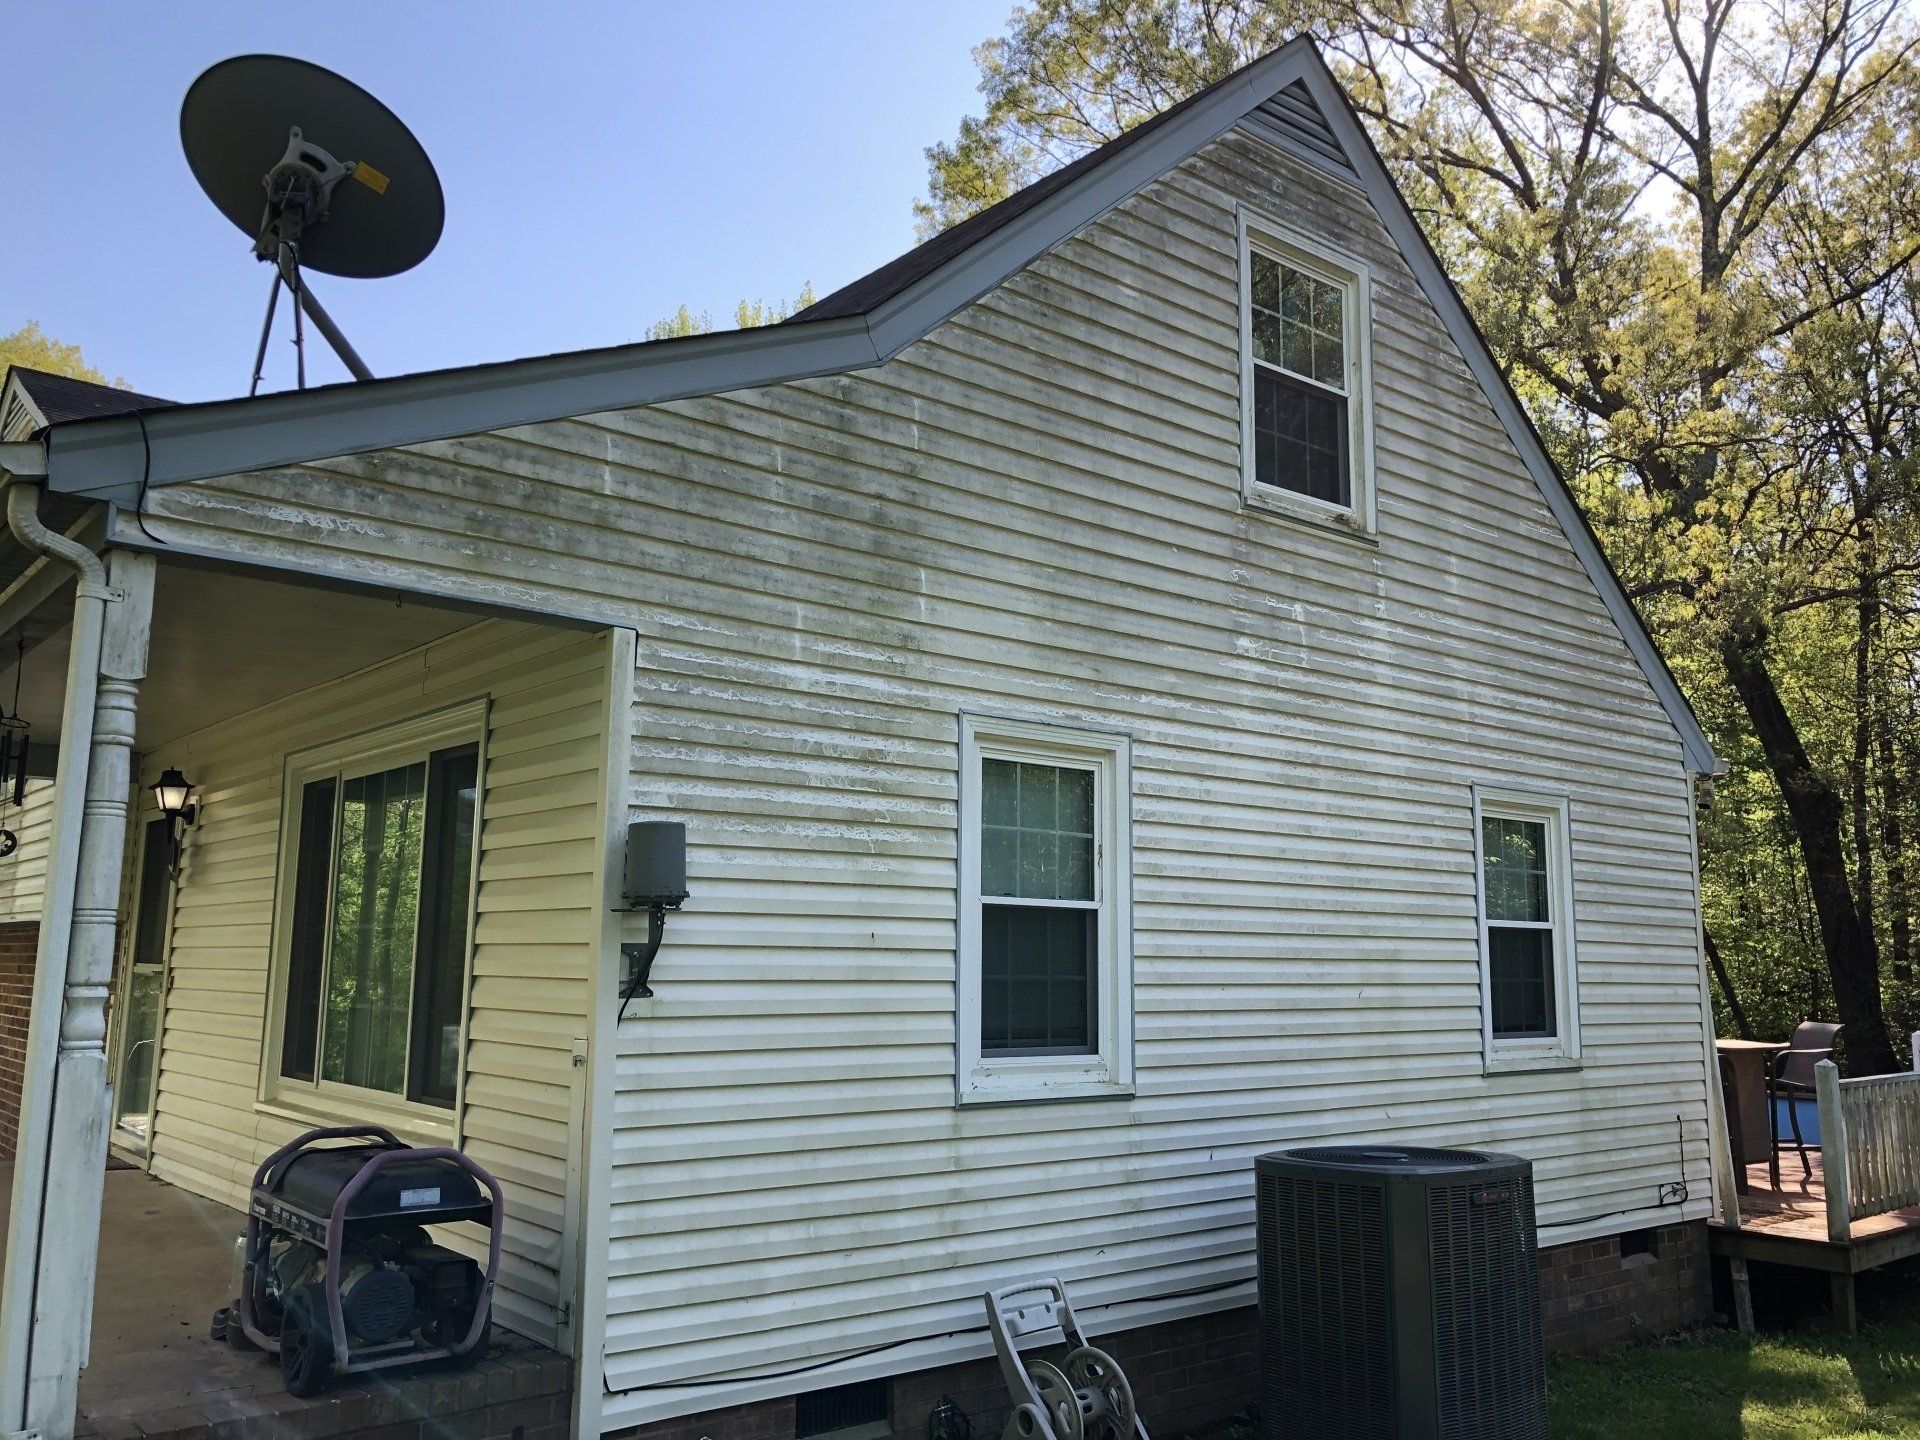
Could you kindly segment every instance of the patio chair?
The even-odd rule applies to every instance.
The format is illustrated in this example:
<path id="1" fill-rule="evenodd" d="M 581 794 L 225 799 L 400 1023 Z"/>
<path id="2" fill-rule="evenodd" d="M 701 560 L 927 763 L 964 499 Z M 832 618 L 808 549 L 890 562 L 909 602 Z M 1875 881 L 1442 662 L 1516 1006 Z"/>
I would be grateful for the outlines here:
<path id="1" fill-rule="evenodd" d="M 1798 1100 L 1815 1096 L 1815 1067 L 1818 1062 L 1833 1057 L 1835 1040 L 1843 1025 L 1808 1021 L 1796 1027 L 1787 1050 L 1776 1056 L 1768 1072 L 1768 1116 L 1771 1141 L 1769 1155 L 1770 1177 L 1776 1190 L 1780 1182 L 1778 1153 L 1781 1145 L 1778 1101 L 1785 1100 L 1793 1141 L 1803 1165 L 1803 1177 L 1811 1179 L 1811 1169 L 1799 1121 Z"/>

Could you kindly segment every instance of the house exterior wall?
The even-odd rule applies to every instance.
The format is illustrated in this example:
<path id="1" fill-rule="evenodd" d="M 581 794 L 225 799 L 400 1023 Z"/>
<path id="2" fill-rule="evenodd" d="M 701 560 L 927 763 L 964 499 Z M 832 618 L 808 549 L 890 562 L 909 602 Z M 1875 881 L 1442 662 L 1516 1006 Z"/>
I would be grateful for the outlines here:
<path id="1" fill-rule="evenodd" d="M 16 1153 L 19 1115 L 22 1098 L 41 906 L 51 829 L 53 781 L 44 779 L 29 780 L 20 806 L 0 805 L 0 827 L 11 831 L 18 840 L 12 853 L 0 859 L 0 1160 L 11 1160 Z"/>
<path id="2" fill-rule="evenodd" d="M 290 1103 L 262 1100 L 262 1077 L 285 758 L 299 750 L 484 696 L 490 699 L 461 1137 L 465 1149 L 504 1182 L 509 1211 L 497 1314 L 508 1327 L 550 1344 L 557 1338 L 555 1306 L 566 1290 L 569 1188 L 581 1147 L 581 1073 L 572 1052 L 588 1036 L 588 991 L 597 953 L 598 916 L 591 900 L 601 859 L 602 729 L 606 689 L 605 636 L 488 621 L 356 674 L 300 693 L 181 739 L 145 759 L 142 784 L 174 764 L 194 778 L 202 813 L 185 837 L 168 957 L 171 977 L 163 1016 L 151 1172 L 194 1192 L 240 1207 L 259 1160 L 308 1125 L 378 1118 L 355 1110 L 306 1113 Z M 400 1122 L 394 1128 L 411 1138 L 439 1139 Z"/>
<path id="3" fill-rule="evenodd" d="M 51 831 L 54 785 L 52 779 L 29 780 L 21 807 L 0 806 L 0 826 L 15 833 L 18 842 L 12 854 L 0 859 L 0 922 L 35 922 L 39 920 Z"/>
<path id="4" fill-rule="evenodd" d="M 1548 1353 L 1588 1353 L 1705 1324 L 1712 1316 L 1704 1222 L 1695 1222 L 1638 1232 L 1636 1253 L 1623 1253 L 1623 1236 L 1604 1236 L 1541 1251 L 1543 1341 Z M 1150 1435 L 1181 1435 L 1217 1426 L 1258 1403 L 1261 1364 L 1258 1308 L 1252 1305 L 1090 1338 L 1120 1363 Z M 996 1360 L 982 1359 L 896 1375 L 887 1387 L 886 1422 L 892 1435 L 917 1440 L 935 1433 L 930 1420 L 936 1406 L 948 1400 L 964 1413 L 975 1437 L 1002 1435 L 1013 1403 Z M 794 1396 L 653 1421 L 622 1433 L 620 1440 L 796 1440 Z"/>
<path id="5" fill-rule="evenodd" d="M 1585 1353 L 1707 1324 L 1713 1313 L 1707 1226 L 1704 1222 L 1654 1227 L 1622 1235 L 1607 1235 L 1541 1252 L 1543 1338 L 1549 1350 Z"/>
<path id="6" fill-rule="evenodd" d="M 882 368 L 153 492 L 145 521 L 172 544 L 631 623 L 637 629 L 631 809 L 688 822 L 692 900 L 671 920 L 654 987 L 619 1028 L 606 1188 L 605 1319 L 604 1418 L 609 1429 L 978 1357 L 980 1292 L 1036 1271 L 1065 1275 L 1098 1333 L 1244 1306 L 1252 1269 L 1252 1156 L 1279 1145 L 1343 1139 L 1484 1145 L 1532 1158 L 1546 1245 L 1703 1216 L 1709 1186 L 1690 790 L 1677 735 L 1433 309 L 1359 192 L 1236 133 L 1210 146 Z M 1124 731 L 1132 737 L 1137 1094 L 1117 1101 L 955 1108 L 956 734 L 962 711 Z M 1379 543 L 1302 527 L 1241 504 L 1235 209 L 1243 202 L 1360 257 L 1371 267 Z M 1482 1064 L 1472 784 L 1569 797 L 1583 1059 L 1578 1068 L 1486 1075 Z M 1663 1206 L 1662 1186 L 1685 1179 L 1693 1199 Z"/>
<path id="7" fill-rule="evenodd" d="M 17 1152 L 19 1118 L 23 1087 L 39 924 L 33 921 L 0 921 L 0 1160 L 11 1161 Z"/>

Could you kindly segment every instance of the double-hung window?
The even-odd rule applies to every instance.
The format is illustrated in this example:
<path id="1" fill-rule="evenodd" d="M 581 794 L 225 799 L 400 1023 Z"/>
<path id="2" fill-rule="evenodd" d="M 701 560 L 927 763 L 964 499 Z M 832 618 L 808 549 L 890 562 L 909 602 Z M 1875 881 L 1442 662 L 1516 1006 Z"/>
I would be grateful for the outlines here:
<path id="1" fill-rule="evenodd" d="M 1130 768 L 1126 737 L 968 716 L 961 722 L 958 1093 L 961 1100 L 999 1101 L 1119 1093 L 1131 1085 Z"/>
<path id="2" fill-rule="evenodd" d="M 288 764 L 276 954 L 277 1046 L 268 1090 L 278 1098 L 358 1094 L 366 1101 L 452 1108 L 458 1094 L 466 1005 L 472 898 L 477 848 L 484 707 L 473 705 L 406 724 L 355 742 L 297 756 Z"/>
<path id="3" fill-rule="evenodd" d="M 1565 799 L 1475 788 L 1475 813 L 1481 942 L 1484 1047 L 1490 1070 L 1578 1060 L 1579 1049 L 1568 805 Z"/>
<path id="4" fill-rule="evenodd" d="M 1248 500 L 1306 519 L 1336 523 L 1363 533 L 1373 529 L 1368 386 L 1370 358 L 1368 281 L 1366 267 L 1304 236 L 1243 216 L 1241 226 L 1244 492 Z"/>

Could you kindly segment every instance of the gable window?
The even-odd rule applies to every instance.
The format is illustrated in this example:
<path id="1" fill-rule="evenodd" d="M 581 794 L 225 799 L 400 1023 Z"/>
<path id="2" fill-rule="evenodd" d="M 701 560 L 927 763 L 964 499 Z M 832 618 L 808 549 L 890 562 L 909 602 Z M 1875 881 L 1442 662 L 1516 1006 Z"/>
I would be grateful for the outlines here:
<path id="1" fill-rule="evenodd" d="M 1475 810 L 1480 916 L 1484 1038 L 1489 1068 L 1514 1068 L 1537 1062 L 1567 1062 L 1579 1055 L 1568 805 L 1564 799 L 1476 789 Z"/>
<path id="2" fill-rule="evenodd" d="M 1365 267 L 1295 233 L 1264 225 L 1243 215 L 1241 229 L 1244 490 L 1247 500 L 1297 516 L 1370 532 L 1373 526 L 1366 382 L 1370 372 L 1367 274 Z"/>
<path id="3" fill-rule="evenodd" d="M 1130 778 L 1128 743 L 1124 737 L 1026 723 L 962 717 L 960 778 L 959 1093 L 961 1100 L 1010 1100 L 1123 1092 L 1131 1083 Z"/>
<path id="4" fill-rule="evenodd" d="M 289 765 L 282 859 L 282 903 L 276 972 L 279 1019 L 275 1091 L 280 1095 L 343 1090 L 445 1109 L 456 1104 L 464 1024 L 479 806 L 481 707 L 469 705 L 459 712 L 414 722 L 351 744 L 301 756 Z"/>

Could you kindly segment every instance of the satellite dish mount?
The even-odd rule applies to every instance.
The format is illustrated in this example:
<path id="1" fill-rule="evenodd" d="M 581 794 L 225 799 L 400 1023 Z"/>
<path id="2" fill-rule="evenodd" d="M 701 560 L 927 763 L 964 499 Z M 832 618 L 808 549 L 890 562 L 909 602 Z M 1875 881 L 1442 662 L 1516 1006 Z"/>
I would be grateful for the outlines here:
<path id="1" fill-rule="evenodd" d="M 253 255 L 274 270 L 249 393 L 260 385 L 281 288 L 291 293 L 298 383 L 306 388 L 305 323 L 309 319 L 357 380 L 371 379 L 373 374 L 313 293 L 306 275 L 313 270 L 363 279 L 398 274 L 423 260 L 437 244 L 445 216 L 440 183 L 424 150 L 400 120 L 363 89 L 318 66 L 286 57 L 253 55 L 226 60 L 204 72 L 188 91 L 181 113 L 182 144 L 197 180 L 222 213 L 253 240 Z"/>
<path id="2" fill-rule="evenodd" d="M 292 126 L 284 158 L 264 177 L 265 206 L 253 251 L 257 259 L 275 266 L 248 394 L 255 394 L 263 377 L 266 355 L 281 287 L 284 283 L 293 298 L 294 340 L 298 387 L 306 388 L 303 315 L 311 320 L 357 380 L 371 380 L 374 375 L 307 285 L 300 269 L 300 239 L 309 227 L 326 219 L 333 189 L 341 180 L 364 173 L 357 162 L 342 162 L 320 146 L 306 141 L 299 126 Z M 384 192 L 386 179 L 368 180 L 371 187 Z"/>

